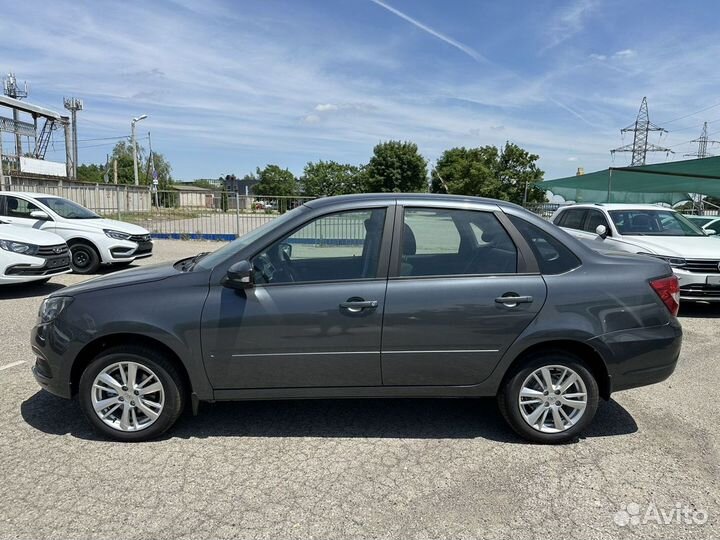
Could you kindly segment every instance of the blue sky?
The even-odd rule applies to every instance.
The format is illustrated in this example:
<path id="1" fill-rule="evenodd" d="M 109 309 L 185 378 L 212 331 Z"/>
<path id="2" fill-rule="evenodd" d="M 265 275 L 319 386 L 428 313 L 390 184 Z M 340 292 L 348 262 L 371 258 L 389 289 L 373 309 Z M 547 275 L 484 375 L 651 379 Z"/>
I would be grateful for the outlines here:
<path id="1" fill-rule="evenodd" d="M 152 132 L 153 147 L 168 156 L 177 179 L 209 178 L 228 173 L 242 175 L 268 163 L 276 163 L 299 174 L 308 160 L 329 159 L 357 164 L 368 161 L 375 143 L 389 139 L 413 140 L 431 163 L 447 148 L 514 142 L 540 155 L 547 179 L 572 174 L 580 165 L 589 171 L 612 165 L 609 149 L 623 144 L 619 129 L 633 122 L 643 95 L 648 97 L 651 119 L 671 131 L 650 141 L 674 148 L 675 155 L 655 154 L 649 160 L 679 159 L 694 148 L 688 141 L 697 137 L 705 119 L 720 140 L 720 44 L 716 29 L 720 5 L 711 0 L 692 3 L 606 0 L 473 1 L 469 0 L 304 0 L 125 2 L 45 1 L 4 2 L 0 24 L 0 72 L 15 71 L 19 79 L 31 81 L 31 102 L 61 111 L 63 95 L 84 98 L 85 108 L 79 115 L 80 162 L 103 162 L 114 141 L 104 138 L 128 136 L 131 117 L 148 113 L 138 132 Z M 63 159 L 62 137 L 58 137 L 47 158 Z M 617 154 L 615 165 L 629 164 L 630 154 Z"/>

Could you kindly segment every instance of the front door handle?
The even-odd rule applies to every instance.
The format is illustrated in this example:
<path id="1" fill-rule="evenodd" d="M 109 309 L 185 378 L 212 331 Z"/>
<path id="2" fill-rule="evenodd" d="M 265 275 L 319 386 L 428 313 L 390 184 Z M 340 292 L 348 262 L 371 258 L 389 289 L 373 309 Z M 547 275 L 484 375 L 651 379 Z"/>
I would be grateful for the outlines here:
<path id="1" fill-rule="evenodd" d="M 373 309 L 378 307 L 378 301 L 372 300 L 367 301 L 360 299 L 349 299 L 346 301 L 339 304 L 340 308 L 345 309 L 353 313 L 357 313 L 365 309 Z"/>
<path id="2" fill-rule="evenodd" d="M 533 303 L 533 297 L 531 296 L 505 295 L 507 296 L 503 296 L 495 298 L 495 303 L 503 304 L 509 307 L 513 307 L 518 304 L 523 303 Z"/>

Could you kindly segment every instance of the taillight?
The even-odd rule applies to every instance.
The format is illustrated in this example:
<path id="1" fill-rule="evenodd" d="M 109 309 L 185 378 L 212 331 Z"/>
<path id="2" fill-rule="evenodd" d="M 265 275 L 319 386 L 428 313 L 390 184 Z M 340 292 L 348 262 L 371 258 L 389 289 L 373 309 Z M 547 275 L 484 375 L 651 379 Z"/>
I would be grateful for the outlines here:
<path id="1" fill-rule="evenodd" d="M 680 293 L 679 282 L 677 277 L 675 275 L 668 277 L 654 280 L 649 283 L 672 314 L 675 317 L 678 313 L 679 309 Z"/>

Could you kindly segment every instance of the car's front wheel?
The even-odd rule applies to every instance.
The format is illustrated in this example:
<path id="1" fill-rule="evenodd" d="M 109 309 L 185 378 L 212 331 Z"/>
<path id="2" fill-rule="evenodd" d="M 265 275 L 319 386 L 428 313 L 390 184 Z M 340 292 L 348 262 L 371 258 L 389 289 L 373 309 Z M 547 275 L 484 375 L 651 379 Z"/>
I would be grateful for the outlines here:
<path id="1" fill-rule="evenodd" d="M 74 273 L 81 274 L 91 274 L 96 272 L 100 266 L 101 262 L 99 254 L 93 246 L 87 243 L 82 242 L 78 242 L 70 245 L 71 257 L 71 266 Z"/>
<path id="2" fill-rule="evenodd" d="M 173 425 L 183 410 L 184 402 L 184 392 L 182 380 L 175 366 L 157 351 L 145 347 L 119 346 L 104 351 L 90 363 L 81 376 L 79 387 L 79 400 L 84 413 L 96 429 L 106 436 L 123 441 L 143 441 L 159 436 Z"/>
<path id="3" fill-rule="evenodd" d="M 599 392 L 596 379 L 579 358 L 572 354 L 560 351 L 550 351 L 533 355 L 514 372 L 505 382 L 498 397 L 498 402 L 503 415 L 513 429 L 524 438 L 539 443 L 562 443 L 577 437 L 590 423 L 597 409 Z"/>

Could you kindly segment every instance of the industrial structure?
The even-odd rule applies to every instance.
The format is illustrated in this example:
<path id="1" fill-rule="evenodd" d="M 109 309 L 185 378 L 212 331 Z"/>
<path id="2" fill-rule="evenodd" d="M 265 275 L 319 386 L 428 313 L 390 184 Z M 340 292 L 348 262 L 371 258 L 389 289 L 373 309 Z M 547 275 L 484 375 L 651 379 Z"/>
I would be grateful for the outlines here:
<path id="1" fill-rule="evenodd" d="M 23 101 L 28 95 L 27 82 L 20 88 L 14 74 L 10 73 L 3 82 L 3 94 L 0 98 L 0 187 L 4 186 L 7 174 L 20 175 L 28 174 L 56 179 L 61 184 L 63 178 L 76 179 L 77 150 L 73 146 L 73 132 L 70 118 L 52 110 Z M 65 163 L 58 163 L 44 160 L 53 132 L 63 130 L 65 143 Z M 3 148 L 2 132 L 14 135 L 14 148 Z M 12 117 L 7 117 L 1 113 L 5 109 L 10 109 Z M 21 120 L 21 115 L 29 116 L 29 121 Z M 27 148 L 23 149 L 23 137 L 28 143 Z"/>
<path id="2" fill-rule="evenodd" d="M 684 155 L 686 157 L 694 157 L 700 159 L 713 156 L 708 151 L 708 143 L 710 145 L 719 143 L 720 141 L 710 140 L 709 139 L 707 128 L 707 122 L 704 122 L 702 131 L 700 137 L 689 142 L 697 143 L 698 147 L 697 151 L 693 153 L 689 153 Z"/>
<path id="3" fill-rule="evenodd" d="M 618 152 L 632 152 L 631 166 L 640 166 L 646 164 L 646 157 L 648 152 L 658 152 L 673 153 L 672 149 L 662 147 L 648 142 L 648 137 L 650 132 L 667 133 L 667 130 L 652 123 L 649 118 L 647 98 L 643 97 L 638 114 L 634 123 L 625 128 L 621 129 L 621 134 L 629 133 L 633 133 L 633 142 L 611 150 L 611 154 Z"/>

